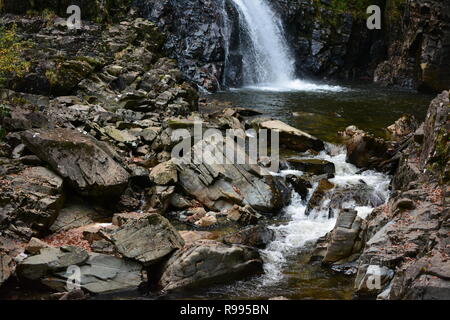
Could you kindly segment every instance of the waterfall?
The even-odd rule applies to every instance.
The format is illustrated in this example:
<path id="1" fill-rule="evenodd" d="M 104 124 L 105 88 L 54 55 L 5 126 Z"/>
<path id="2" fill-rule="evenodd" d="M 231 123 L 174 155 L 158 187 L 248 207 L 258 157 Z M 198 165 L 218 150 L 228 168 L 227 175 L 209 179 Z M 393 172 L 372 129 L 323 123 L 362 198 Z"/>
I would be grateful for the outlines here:
<path id="1" fill-rule="evenodd" d="M 275 91 L 298 90 L 314 91 L 318 90 L 335 91 L 342 91 L 343 88 L 337 86 L 321 85 L 308 82 L 295 78 L 295 67 L 293 58 L 285 36 L 281 20 L 271 8 L 266 0 L 230 0 L 239 16 L 239 30 L 237 34 L 239 48 L 233 53 L 228 47 L 226 52 L 225 71 L 229 78 L 239 77 L 240 72 L 242 78 L 237 81 L 228 81 L 234 84 L 239 84 L 253 89 Z M 225 31 L 226 45 L 230 46 L 232 34 L 231 30 L 231 20 L 228 16 Z M 239 73 L 235 68 L 241 69 Z M 228 85 L 226 78 L 224 83 Z"/>
<path id="2" fill-rule="evenodd" d="M 257 84 L 280 83 L 293 80 L 294 72 L 293 60 L 290 56 L 290 50 L 283 35 L 283 29 L 280 19 L 273 12 L 265 0 L 232 0 L 239 12 L 240 16 L 240 25 L 245 35 L 249 37 L 249 41 L 245 43 L 245 48 L 242 48 L 244 78 L 245 84 Z"/>

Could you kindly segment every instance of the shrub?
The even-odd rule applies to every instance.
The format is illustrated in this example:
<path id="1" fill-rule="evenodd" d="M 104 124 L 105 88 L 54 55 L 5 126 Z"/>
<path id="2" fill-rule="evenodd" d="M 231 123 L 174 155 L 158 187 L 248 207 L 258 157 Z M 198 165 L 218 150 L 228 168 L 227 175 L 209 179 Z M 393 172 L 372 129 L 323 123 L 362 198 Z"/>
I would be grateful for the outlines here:
<path id="1" fill-rule="evenodd" d="M 2 86 L 10 79 L 16 76 L 20 77 L 29 70 L 30 63 L 24 60 L 22 56 L 23 51 L 30 47 L 30 42 L 20 40 L 16 32 L 16 26 L 12 26 L 11 28 L 0 27 L 0 85 Z"/>

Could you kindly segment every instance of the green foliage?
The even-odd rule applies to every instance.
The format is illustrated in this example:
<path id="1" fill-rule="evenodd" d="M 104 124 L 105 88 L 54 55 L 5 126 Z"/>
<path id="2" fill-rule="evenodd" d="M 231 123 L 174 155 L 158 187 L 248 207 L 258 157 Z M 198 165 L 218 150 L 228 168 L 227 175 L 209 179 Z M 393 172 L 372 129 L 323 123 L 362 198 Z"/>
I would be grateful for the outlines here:
<path id="1" fill-rule="evenodd" d="M 16 76 L 20 77 L 29 70 L 30 64 L 22 58 L 23 51 L 30 47 L 30 43 L 26 41 L 21 41 L 17 35 L 16 30 L 16 25 L 8 29 L 4 27 L 0 27 L 0 85 L 4 85 L 7 80 Z"/>

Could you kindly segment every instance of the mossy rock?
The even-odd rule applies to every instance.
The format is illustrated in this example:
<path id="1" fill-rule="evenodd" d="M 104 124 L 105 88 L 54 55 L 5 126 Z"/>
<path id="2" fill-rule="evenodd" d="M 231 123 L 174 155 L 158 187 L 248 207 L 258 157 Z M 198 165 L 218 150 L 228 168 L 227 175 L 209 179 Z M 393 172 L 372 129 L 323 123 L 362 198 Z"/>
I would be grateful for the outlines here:
<path id="1" fill-rule="evenodd" d="M 46 70 L 45 74 L 50 84 L 50 90 L 52 94 L 59 95 L 67 95 L 71 94 L 81 80 L 85 79 L 90 74 L 96 69 L 89 63 L 85 61 L 79 59 L 77 60 L 69 60 L 57 63 L 56 68 Z"/>

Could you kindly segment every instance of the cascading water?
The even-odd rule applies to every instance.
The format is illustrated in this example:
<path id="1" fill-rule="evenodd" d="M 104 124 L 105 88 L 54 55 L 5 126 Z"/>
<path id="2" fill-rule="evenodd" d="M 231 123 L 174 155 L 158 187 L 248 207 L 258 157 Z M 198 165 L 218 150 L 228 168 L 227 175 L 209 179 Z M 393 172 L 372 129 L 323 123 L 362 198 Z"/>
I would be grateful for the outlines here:
<path id="1" fill-rule="evenodd" d="M 231 0 L 239 14 L 240 42 L 240 54 L 242 58 L 242 64 L 243 82 L 244 86 L 254 89 L 273 91 L 302 90 L 311 91 L 317 90 L 338 91 L 344 89 L 337 86 L 320 85 L 300 80 L 295 78 L 295 71 L 294 60 L 291 56 L 291 52 L 284 35 L 283 27 L 281 21 L 272 10 L 265 0 Z M 228 65 L 231 60 L 227 57 Z M 229 31 L 226 35 L 230 36 Z"/>
<path id="2" fill-rule="evenodd" d="M 207 297 L 239 297 L 264 298 L 282 295 L 300 294 L 301 297 L 317 298 L 317 296 L 302 295 L 302 290 L 315 289 L 319 291 L 322 298 L 326 289 L 317 282 L 308 284 L 312 276 L 308 270 L 312 266 L 305 261 L 303 265 L 298 260 L 298 254 L 302 252 L 308 253 L 313 242 L 334 228 L 339 210 L 343 208 L 352 208 L 356 210 L 361 218 L 365 218 L 377 206 L 387 201 L 389 197 L 389 177 L 385 174 L 370 170 L 362 172 L 353 165 L 346 162 L 346 151 L 344 147 L 331 144 L 327 144 L 327 149 L 316 156 L 307 158 L 323 159 L 334 163 L 336 169 L 335 178 L 328 180 L 336 186 L 323 202 L 321 206 L 311 211 L 309 215 L 306 214 L 306 204 L 297 193 L 293 193 L 290 205 L 285 208 L 282 218 L 283 223 L 276 223 L 269 227 L 275 234 L 275 238 L 265 249 L 260 251 L 262 257 L 264 261 L 264 275 L 249 281 L 240 281 L 231 285 L 208 291 Z M 374 199 L 373 205 L 358 206 L 354 201 L 345 202 L 336 210 L 333 218 L 329 218 L 329 199 L 340 190 L 359 190 L 363 185 L 367 187 L 365 196 Z M 276 175 L 303 175 L 303 172 L 295 170 L 284 170 Z M 299 278 L 290 278 L 294 268 L 300 274 L 305 273 Z M 298 289 L 292 291 L 288 290 L 293 286 L 292 281 L 298 282 Z M 317 182 L 309 191 L 309 198 L 317 186 Z M 325 275 L 319 275 L 320 281 L 324 281 Z M 330 298 L 336 297 L 333 293 L 329 293 Z"/>
<path id="3" fill-rule="evenodd" d="M 248 83 L 276 83 L 285 82 L 291 80 L 294 74 L 293 60 L 290 56 L 288 47 L 283 36 L 282 26 L 280 20 L 274 15 L 269 7 L 264 0 L 232 0 L 240 12 L 240 24 L 250 39 L 249 43 L 246 43 L 246 47 L 243 51 L 244 80 Z"/>

